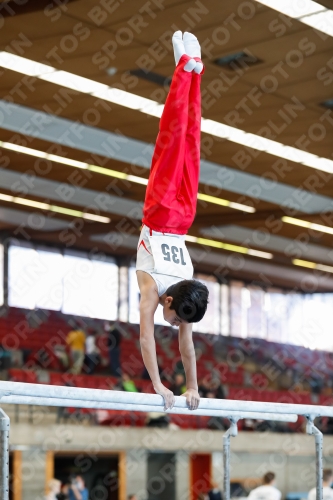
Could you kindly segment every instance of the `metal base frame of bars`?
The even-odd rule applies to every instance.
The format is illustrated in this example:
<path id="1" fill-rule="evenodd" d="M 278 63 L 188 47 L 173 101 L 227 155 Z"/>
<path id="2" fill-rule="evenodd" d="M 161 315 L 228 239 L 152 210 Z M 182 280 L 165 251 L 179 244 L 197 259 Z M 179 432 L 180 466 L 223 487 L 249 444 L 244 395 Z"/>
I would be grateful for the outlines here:
<path id="1" fill-rule="evenodd" d="M 174 409 L 166 411 L 170 414 L 201 415 L 228 418 L 231 424 L 229 430 L 223 435 L 224 496 L 224 500 L 230 500 L 230 445 L 231 437 L 237 436 L 237 421 L 244 418 L 289 422 L 296 422 L 299 415 L 305 416 L 307 420 L 306 432 L 310 435 L 314 435 L 315 439 L 316 465 L 316 500 L 323 500 L 323 488 L 322 484 L 323 462 L 322 458 L 323 434 L 314 426 L 314 418 L 321 416 L 333 417 L 333 407 L 306 405 L 210 399 L 202 398 L 198 409 L 194 411 L 187 409 L 185 397 L 176 397 Z M 150 412 L 164 412 L 164 402 L 161 396 L 153 394 L 130 393 L 126 392 L 32 384 L 15 382 L 0 382 L 0 404 L 16 404 L 105 409 Z M 1 500 L 9 500 L 9 441 L 10 419 L 0 407 L 0 484 Z"/>

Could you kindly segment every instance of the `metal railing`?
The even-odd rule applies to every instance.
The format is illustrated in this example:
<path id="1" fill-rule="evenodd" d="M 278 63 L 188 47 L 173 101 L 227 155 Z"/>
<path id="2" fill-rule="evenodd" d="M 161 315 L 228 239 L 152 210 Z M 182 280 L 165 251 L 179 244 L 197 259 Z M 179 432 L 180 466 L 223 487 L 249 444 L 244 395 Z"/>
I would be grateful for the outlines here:
<path id="1" fill-rule="evenodd" d="M 175 405 L 173 409 L 166 412 L 171 414 L 194 415 L 200 415 L 225 418 L 229 419 L 231 423 L 230 429 L 225 433 L 223 440 L 224 488 L 224 500 L 230 500 L 230 438 L 237 435 L 237 422 L 241 419 L 254 419 L 289 422 L 296 422 L 299 414 L 307 418 L 307 433 L 315 436 L 316 454 L 316 500 L 322 500 L 323 496 L 322 485 L 322 450 L 323 438 L 322 433 L 314 426 L 314 418 L 321 416 L 333 417 L 333 407 L 279 403 L 209 399 L 202 398 L 198 409 L 194 411 L 188 410 L 185 397 L 175 397 Z M 150 412 L 164 412 L 164 402 L 162 397 L 156 394 L 148 394 L 57 386 L 32 384 L 15 382 L 0 382 L 0 403 L 45 406 L 51 406 L 104 409 Z M 0 409 L 1 434 L 0 441 L 1 466 L 0 471 L 0 483 L 1 499 L 8 500 L 9 426 L 9 417 Z"/>

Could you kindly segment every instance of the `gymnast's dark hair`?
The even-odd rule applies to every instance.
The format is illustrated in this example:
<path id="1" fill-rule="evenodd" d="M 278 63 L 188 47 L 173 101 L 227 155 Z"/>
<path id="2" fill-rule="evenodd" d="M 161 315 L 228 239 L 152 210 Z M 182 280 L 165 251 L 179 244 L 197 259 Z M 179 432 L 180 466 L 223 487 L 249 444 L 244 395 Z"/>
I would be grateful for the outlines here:
<path id="1" fill-rule="evenodd" d="M 170 309 L 175 310 L 178 317 L 190 323 L 199 322 L 203 317 L 207 309 L 209 291 L 204 284 L 197 280 L 183 280 L 169 287 L 166 292 L 166 295 L 173 298 Z"/>

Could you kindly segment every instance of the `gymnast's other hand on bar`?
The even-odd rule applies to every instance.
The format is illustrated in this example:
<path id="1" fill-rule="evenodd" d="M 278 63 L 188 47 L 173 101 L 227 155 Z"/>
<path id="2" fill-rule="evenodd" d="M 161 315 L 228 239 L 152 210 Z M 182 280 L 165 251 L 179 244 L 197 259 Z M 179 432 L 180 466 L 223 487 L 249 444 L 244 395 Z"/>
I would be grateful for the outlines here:
<path id="1" fill-rule="evenodd" d="M 195 410 L 198 408 L 200 401 L 200 396 L 197 390 L 195 389 L 189 389 L 184 393 L 182 395 L 183 397 L 187 397 L 186 398 L 187 405 L 190 410 Z"/>
<path id="2" fill-rule="evenodd" d="M 158 384 L 160 385 L 154 385 L 154 389 L 156 393 L 161 395 L 164 399 L 164 410 L 172 409 L 175 403 L 175 397 L 172 391 L 171 391 L 166 387 L 162 384 Z"/>

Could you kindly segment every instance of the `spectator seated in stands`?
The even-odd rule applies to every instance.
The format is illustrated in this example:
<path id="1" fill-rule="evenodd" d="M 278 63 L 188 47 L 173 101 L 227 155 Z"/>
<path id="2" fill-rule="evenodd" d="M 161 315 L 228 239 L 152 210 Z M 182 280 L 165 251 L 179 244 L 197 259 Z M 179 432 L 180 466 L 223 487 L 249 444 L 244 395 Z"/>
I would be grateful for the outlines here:
<path id="1" fill-rule="evenodd" d="M 181 373 L 185 378 L 185 372 L 183 364 L 184 363 L 180 360 L 176 362 L 174 369 L 174 373 L 176 374 Z"/>
<path id="2" fill-rule="evenodd" d="M 0 347 L 0 370 L 5 370 L 9 368 L 11 368 L 12 364 L 11 352 L 10 351 L 5 349 L 1 346 Z"/>
<path id="3" fill-rule="evenodd" d="M 80 374 L 81 372 L 84 360 L 85 347 L 86 337 L 84 331 L 80 328 L 79 324 L 76 324 L 76 328 L 69 332 L 66 338 L 66 342 L 69 347 L 71 355 L 72 366 L 70 371 L 74 374 Z"/>
<path id="4" fill-rule="evenodd" d="M 313 375 L 313 376 L 309 378 L 309 382 L 312 393 L 317 395 L 321 394 L 324 384 L 321 378 L 315 375 Z"/>
<path id="5" fill-rule="evenodd" d="M 132 381 L 130 377 L 128 374 L 124 373 L 122 375 L 122 390 L 129 392 L 138 392 L 138 390 L 133 380 Z"/>
<path id="6" fill-rule="evenodd" d="M 322 433 L 327 434 L 333 434 L 333 418 L 331 417 L 320 417 L 319 420 L 318 426 Z"/>
<path id="7" fill-rule="evenodd" d="M 205 387 L 210 387 L 209 393 L 207 392 L 205 397 L 208 398 L 215 399 L 219 397 L 217 395 L 221 396 L 225 394 L 224 393 L 221 385 L 219 379 L 215 379 L 207 383 Z M 221 431 L 229 428 L 229 423 L 227 419 L 219 417 L 210 417 L 207 423 L 208 429 Z M 224 399 L 222 396 L 218 399 Z"/>
<path id="8" fill-rule="evenodd" d="M 160 356 L 157 356 L 157 362 L 159 373 L 161 380 L 166 380 L 166 379 L 163 373 L 163 369 L 162 364 L 163 366 L 163 361 Z M 150 376 L 146 367 L 144 365 L 144 367 L 141 378 L 144 380 L 150 380 Z"/>
<path id="9" fill-rule="evenodd" d="M 170 389 L 173 393 L 175 396 L 179 396 L 186 392 L 185 378 L 183 374 L 181 373 L 176 373 L 174 377 L 174 381 Z"/>
<path id="10" fill-rule="evenodd" d="M 256 431 L 257 421 L 253 419 L 248 419 L 248 418 L 243 420 L 243 424 L 242 430 L 247 431 Z"/>
<path id="11" fill-rule="evenodd" d="M 211 392 L 215 395 L 213 397 L 216 399 L 225 399 L 225 392 L 223 387 L 219 379 L 215 378 L 214 380 L 213 378 L 210 384 L 210 388 Z"/>
<path id="12" fill-rule="evenodd" d="M 120 357 L 121 333 L 120 329 L 116 327 L 115 323 L 112 327 L 109 322 L 104 322 L 104 329 L 107 335 L 107 346 L 109 351 L 110 371 L 111 375 L 118 377 L 120 377 L 122 372 L 121 368 Z"/>
<path id="13" fill-rule="evenodd" d="M 164 428 L 168 427 L 170 422 L 170 418 L 168 414 L 157 412 L 149 412 L 148 414 L 147 412 L 146 425 L 148 427 L 153 427 Z"/>
<path id="14" fill-rule="evenodd" d="M 99 350 L 96 344 L 96 332 L 90 329 L 86 338 L 85 346 L 85 350 L 86 356 L 85 355 L 86 374 L 92 374 L 99 362 Z"/>
<path id="15" fill-rule="evenodd" d="M 66 351 L 66 346 L 59 344 L 58 344 L 53 347 L 53 352 L 55 357 L 56 357 L 59 362 L 62 369 L 67 370 L 69 367 L 69 360 L 68 355 Z"/>
<path id="16" fill-rule="evenodd" d="M 198 388 L 199 393 L 200 397 L 207 398 L 208 393 L 212 392 L 211 391 L 211 383 L 210 379 L 206 376 L 199 381 Z"/>

